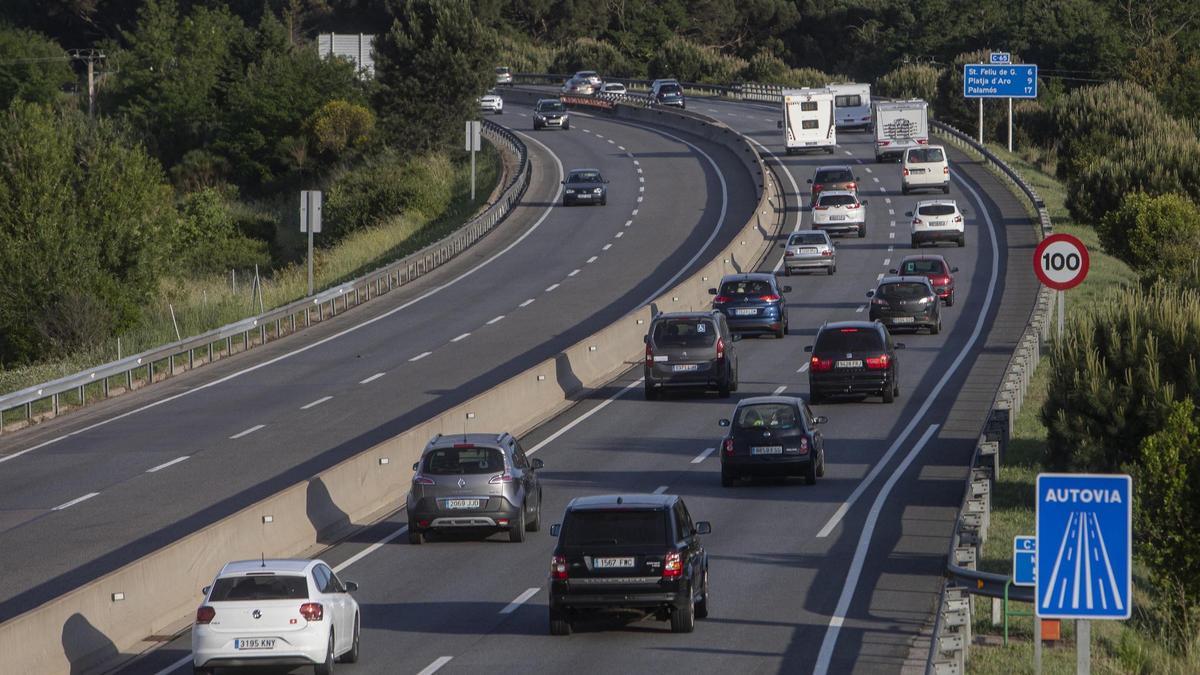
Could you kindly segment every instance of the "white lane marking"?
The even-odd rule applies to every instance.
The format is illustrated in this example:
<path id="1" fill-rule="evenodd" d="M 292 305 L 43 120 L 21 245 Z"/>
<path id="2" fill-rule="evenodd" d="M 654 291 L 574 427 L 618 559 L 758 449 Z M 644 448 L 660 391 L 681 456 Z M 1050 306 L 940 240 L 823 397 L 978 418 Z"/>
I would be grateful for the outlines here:
<path id="1" fill-rule="evenodd" d="M 637 202 L 640 203 L 644 200 L 644 196 L 640 195 L 637 198 Z"/>
<path id="2" fill-rule="evenodd" d="M 627 157 L 631 159 L 633 159 L 634 157 L 633 153 L 629 152 L 626 152 Z M 635 159 L 634 158 L 634 163 L 637 164 L 637 160 Z"/>
<path id="3" fill-rule="evenodd" d="M 454 278 L 392 309 L 312 343 L 209 382 L 67 433 L 14 453 L 0 457 L 0 464 L 71 437 L 85 433 L 108 424 L 219 385 L 244 375 L 275 364 L 326 344 L 365 327 L 388 318 L 456 284 L 487 266 L 520 244 L 537 230 L 549 216 L 561 197 L 561 186 L 543 213 L 523 234 L 492 256 Z M 514 132 L 540 147 L 551 156 L 555 163 L 559 181 L 563 179 L 563 168 L 561 160 L 548 146 L 526 133 L 514 130 Z"/>
<path id="4" fill-rule="evenodd" d="M 614 235 L 616 239 L 617 238 L 621 238 L 623 236 L 624 232 L 623 231 L 619 231 Z"/>
<path id="5" fill-rule="evenodd" d="M 638 178 L 639 182 L 644 183 L 645 181 L 644 176 L 639 176 Z"/>
<path id="6" fill-rule="evenodd" d="M 640 164 L 639 160 L 635 159 L 634 159 L 632 163 L 636 166 L 636 165 L 640 165 Z M 631 157 L 633 156 L 631 155 L 630 155 Z"/>
<path id="7" fill-rule="evenodd" d="M 633 209 L 631 213 L 631 215 L 636 217 L 639 211 L 639 209 Z"/>
<path id="8" fill-rule="evenodd" d="M 592 255 L 586 262 L 586 264 L 590 264 L 594 262 L 598 259 L 598 256 Z"/>
<path id="9" fill-rule="evenodd" d="M 705 111 L 715 113 L 720 112 L 716 109 L 710 108 L 706 108 Z"/>
<path id="10" fill-rule="evenodd" d="M 408 360 L 411 362 L 415 362 L 420 360 L 432 354 L 432 351 L 427 351 L 412 357 Z"/>
<path id="11" fill-rule="evenodd" d="M 885 192 L 888 190 L 884 187 L 880 187 L 879 189 L 881 193 Z"/>
<path id="12" fill-rule="evenodd" d="M 960 180 L 962 187 L 969 192 L 984 215 L 992 244 L 992 270 L 984 300 L 976 319 L 972 333 L 964 345 L 927 396 L 921 406 L 884 455 L 875 465 L 870 472 L 859 484 L 844 503 L 840 505 L 831 518 L 817 534 L 818 539 L 827 537 L 842 519 L 851 507 L 879 474 L 932 406 L 947 383 L 955 374 L 980 336 L 994 298 L 998 276 L 998 247 L 996 231 L 990 214 L 983 206 L 982 198 L 976 190 Z"/>
<path id="13" fill-rule="evenodd" d="M 1098 517 L 1093 512 L 1092 517 L 1094 532 L 1098 534 L 1098 538 L 1099 548 L 1105 562 L 1105 568 L 1112 592 L 1115 607 L 1119 610 L 1123 610 L 1123 602 L 1117 584 L 1109 555 L 1099 525 Z M 1100 586 L 1103 599 L 1103 583 L 1101 582 Z"/>
<path id="14" fill-rule="evenodd" d="M 597 132 L 598 133 L 595 133 L 596 138 L 601 139 L 605 138 L 603 135 Z"/>
<path id="15" fill-rule="evenodd" d="M 530 587 L 519 595 L 511 602 L 507 606 L 500 610 L 499 614 L 510 614 L 517 610 L 519 607 L 535 595 L 540 589 L 536 587 Z"/>
<path id="16" fill-rule="evenodd" d="M 892 220 L 889 224 L 889 227 L 895 227 L 896 225 L 896 221 Z"/>
<path id="17" fill-rule="evenodd" d="M 641 378 L 631 383 L 620 390 L 591 410 L 577 418 L 526 451 L 527 455 L 534 453 L 555 440 L 576 426 L 605 408 L 617 399 L 632 389 L 642 384 L 645 378 Z"/>
<path id="18" fill-rule="evenodd" d="M 633 222 L 632 220 L 627 220 L 624 226 L 625 227 L 627 228 L 631 226 Z"/>
<path id="19" fill-rule="evenodd" d="M 836 608 L 831 618 L 819 651 L 814 669 L 814 675 L 824 675 L 828 672 L 839 632 L 847 614 L 856 589 L 879 516 L 894 486 L 936 431 L 940 425 L 932 424 L 928 428 L 884 485 L 873 503 L 858 541 L 854 556 Z"/>
<path id="20" fill-rule="evenodd" d="M 579 274 L 582 271 L 579 269 L 575 269 L 571 273 L 567 274 L 568 278 L 573 277 Z M 591 261 L 592 260 L 587 261 L 590 263 Z"/>
<path id="21" fill-rule="evenodd" d="M 890 239 L 894 239 L 895 237 L 895 232 L 893 231 L 894 232 L 889 232 L 889 237 Z"/>
<path id="22" fill-rule="evenodd" d="M 487 321 L 485 325 L 492 325 L 504 319 L 506 315 L 499 315 L 488 321 Z"/>
<path id="23" fill-rule="evenodd" d="M 370 376 L 360 381 L 359 384 L 367 384 L 376 380 L 384 376 L 386 373 L 381 372 Z"/>
<path id="24" fill-rule="evenodd" d="M 781 394 L 783 391 L 787 389 L 787 385 L 780 385 L 774 390 L 773 395 L 777 396 Z"/>
<path id="25" fill-rule="evenodd" d="M 886 266 L 890 264 L 891 260 L 891 258 L 885 258 L 883 261 L 883 265 Z"/>
<path id="26" fill-rule="evenodd" d="M 663 485 L 656 488 L 653 492 L 653 494 L 660 495 L 666 493 L 670 486 Z"/>
<path id="27" fill-rule="evenodd" d="M 455 337 L 450 340 L 450 342 L 455 343 L 465 339 L 471 335 L 471 332 L 466 332 Z"/>
<path id="28" fill-rule="evenodd" d="M 545 289 L 545 292 L 551 292 L 557 288 L 558 288 L 560 284 L 559 283 L 555 283 Z"/>
<path id="29" fill-rule="evenodd" d="M 526 307 L 536 301 L 535 300 L 534 298 L 531 298 L 519 304 L 519 307 L 522 308 Z"/>
<path id="30" fill-rule="evenodd" d="M 588 129 L 585 128 L 581 130 L 585 133 L 593 133 Z"/>
<path id="31" fill-rule="evenodd" d="M 879 183 L 880 182 L 878 177 L 872 177 L 874 182 L 877 183 Z"/>
<path id="32" fill-rule="evenodd" d="M 637 173 L 642 175 L 643 171 L 639 166 L 637 169 Z"/>
<path id="33" fill-rule="evenodd" d="M 612 245 L 611 243 L 607 243 L 602 247 L 602 251 L 606 251 L 610 249 L 611 249 Z M 621 234 L 619 231 L 617 235 Z"/>
<path id="34" fill-rule="evenodd" d="M 889 216 L 890 215 L 895 215 L 895 213 L 894 209 L 888 209 Z"/>
<path id="35" fill-rule="evenodd" d="M 339 573 L 353 564 L 378 550 L 392 541 L 406 533 L 408 529 L 407 523 L 377 542 L 369 546 L 340 564 L 332 568 L 335 573 Z"/>
<path id="36" fill-rule="evenodd" d="M 60 511 L 80 503 L 97 496 L 100 492 L 92 492 L 54 507 L 53 507 L 52 511 Z"/>
<path id="37" fill-rule="evenodd" d="M 853 154 L 852 152 L 847 150 L 848 151 L 844 151 L 847 156 L 853 156 Z"/>
<path id="38" fill-rule="evenodd" d="M 885 275 L 884 273 L 879 273 L 877 276 L 877 281 L 879 281 L 883 279 Z"/>
<path id="39" fill-rule="evenodd" d="M 189 654 L 181 658 L 177 661 L 156 673 L 155 675 L 167 675 L 181 668 L 186 664 L 193 662 L 193 657 L 189 652 Z"/>
<path id="40" fill-rule="evenodd" d="M 890 204 L 892 203 L 892 201 L 890 197 L 885 197 L 885 203 Z"/>
<path id="41" fill-rule="evenodd" d="M 872 168 L 868 167 L 864 167 L 865 171 L 868 173 L 873 173 Z"/>
<path id="42" fill-rule="evenodd" d="M 861 313 L 866 309 L 866 305 L 861 305 L 856 308 L 856 313 Z"/>
<path id="43" fill-rule="evenodd" d="M 800 373 L 802 373 L 808 370 L 810 363 L 806 362 L 795 372 Z"/>
<path id="44" fill-rule="evenodd" d="M 612 139 L 608 139 L 607 142 L 610 144 L 614 144 L 615 146 L 615 142 Z"/>
<path id="45" fill-rule="evenodd" d="M 191 456 L 182 456 L 161 464 L 147 470 L 146 473 L 154 473 L 187 460 Z"/>
<path id="46" fill-rule="evenodd" d="M 417 675 L 432 675 L 435 673 L 452 660 L 453 657 L 449 656 L 441 656 L 436 659 L 428 666 L 424 669 L 420 671 Z"/>
<path id="47" fill-rule="evenodd" d="M 622 151 L 624 151 L 627 149 L 622 145 L 617 145 L 617 148 Z"/>
<path id="48" fill-rule="evenodd" d="M 639 193 L 643 193 L 645 190 L 646 189 L 642 186 L 638 186 L 640 187 L 638 189 Z M 641 198 L 642 197 L 639 197 L 639 201 Z"/>
<path id="49" fill-rule="evenodd" d="M 710 455 L 715 451 L 716 447 L 708 447 L 703 450 L 698 456 L 692 459 L 690 463 L 695 464 L 701 463 Z"/>
<path id="50" fill-rule="evenodd" d="M 234 435 L 230 437 L 229 436 L 230 440 L 234 440 L 239 439 L 255 432 L 265 427 L 264 423 L 249 428 Z"/>
<path id="51" fill-rule="evenodd" d="M 527 114 L 525 113 L 518 113 L 519 115 L 523 117 L 527 117 Z"/>
<path id="52" fill-rule="evenodd" d="M 894 245 L 889 245 L 887 249 L 888 252 L 894 252 Z"/>
<path id="53" fill-rule="evenodd" d="M 319 405 L 332 399 L 332 396 L 326 396 L 319 399 L 313 401 L 305 405 L 300 408 L 302 410 L 307 410 L 315 407 Z"/>

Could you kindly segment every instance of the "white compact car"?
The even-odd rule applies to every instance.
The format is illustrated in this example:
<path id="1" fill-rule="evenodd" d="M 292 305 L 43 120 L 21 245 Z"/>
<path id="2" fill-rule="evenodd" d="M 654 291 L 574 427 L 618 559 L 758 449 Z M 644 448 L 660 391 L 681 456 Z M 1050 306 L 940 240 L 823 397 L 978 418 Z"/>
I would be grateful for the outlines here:
<path id="1" fill-rule="evenodd" d="M 937 243 L 943 241 L 955 242 L 959 247 L 965 246 L 965 229 L 963 216 L 954 200 L 924 200 L 917 203 L 915 210 L 907 213 L 911 218 L 911 247 L 916 248 L 926 243 Z"/>
<path id="2" fill-rule="evenodd" d="M 231 562 L 223 567 L 212 584 L 204 589 L 204 601 L 197 611 L 192 633 L 193 671 L 208 674 L 216 668 L 259 668 L 269 666 L 314 666 L 318 675 L 330 673 L 335 660 L 352 663 L 358 660 L 361 622 L 358 603 L 349 594 L 358 588 L 354 582 L 342 583 L 327 564 L 319 560 L 289 560 L 268 559 Z"/>
<path id="3" fill-rule="evenodd" d="M 813 229 L 819 229 L 831 234 L 856 234 L 860 238 L 864 238 L 867 232 L 865 200 L 860 201 L 856 193 L 844 190 L 826 190 L 821 192 L 813 206 Z"/>
<path id="4" fill-rule="evenodd" d="M 622 95 L 627 94 L 627 90 L 625 84 L 614 82 L 603 83 L 600 92 L 603 94 L 618 94 Z"/>
<path id="5" fill-rule="evenodd" d="M 917 189 L 941 189 L 944 194 L 949 194 L 950 174 L 946 153 L 942 146 L 908 147 L 904 152 L 902 160 L 902 193 L 907 194 Z"/>
<path id="6" fill-rule="evenodd" d="M 481 112 L 491 112 L 498 115 L 503 113 L 503 99 L 495 90 L 491 90 L 479 99 L 480 108 Z"/>
<path id="7" fill-rule="evenodd" d="M 495 81 L 497 85 L 507 85 L 511 86 L 513 83 L 513 76 L 510 67 L 495 67 Z"/>

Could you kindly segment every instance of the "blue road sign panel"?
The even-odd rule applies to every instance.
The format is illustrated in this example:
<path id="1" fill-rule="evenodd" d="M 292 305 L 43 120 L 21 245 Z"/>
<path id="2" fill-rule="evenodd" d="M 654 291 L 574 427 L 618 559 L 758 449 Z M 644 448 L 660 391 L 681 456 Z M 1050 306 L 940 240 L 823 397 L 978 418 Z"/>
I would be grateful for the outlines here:
<path id="1" fill-rule="evenodd" d="M 1048 618 L 1127 619 L 1131 611 L 1132 527 L 1131 479 L 1128 475 L 1040 474 L 1037 478 L 1035 610 L 1038 616 Z"/>
<path id="2" fill-rule="evenodd" d="M 1037 64 L 964 64 L 964 83 L 963 96 L 969 98 L 1037 98 Z"/>
<path id="3" fill-rule="evenodd" d="M 1035 586 L 1036 574 L 1036 538 L 1032 536 L 1015 536 L 1014 540 L 1013 561 L 1013 584 L 1019 586 Z"/>

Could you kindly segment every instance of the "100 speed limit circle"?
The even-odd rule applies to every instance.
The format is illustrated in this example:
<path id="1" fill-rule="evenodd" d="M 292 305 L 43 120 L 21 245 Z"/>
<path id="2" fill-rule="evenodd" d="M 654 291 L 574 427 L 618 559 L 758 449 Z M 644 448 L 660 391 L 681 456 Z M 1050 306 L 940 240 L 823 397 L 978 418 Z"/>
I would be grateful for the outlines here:
<path id="1" fill-rule="evenodd" d="M 1064 234 L 1054 234 L 1042 241 L 1034 251 L 1034 270 L 1042 284 L 1056 290 L 1067 290 L 1081 283 L 1087 275 L 1090 261 L 1086 247 L 1078 238 Z"/>

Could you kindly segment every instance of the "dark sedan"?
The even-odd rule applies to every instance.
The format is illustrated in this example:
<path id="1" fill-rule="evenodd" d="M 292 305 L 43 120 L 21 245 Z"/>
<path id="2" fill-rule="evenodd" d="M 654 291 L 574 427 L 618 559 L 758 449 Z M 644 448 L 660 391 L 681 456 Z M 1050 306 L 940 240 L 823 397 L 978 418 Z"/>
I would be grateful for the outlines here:
<path id="1" fill-rule="evenodd" d="M 572 169 L 562 183 L 564 185 L 563 196 L 563 205 L 568 206 L 580 204 L 594 204 L 605 205 L 607 201 L 607 185 L 609 181 L 603 177 L 598 169 Z"/>
<path id="2" fill-rule="evenodd" d="M 788 333 L 788 318 L 784 293 L 792 291 L 791 286 L 780 286 L 772 273 L 749 273 L 723 276 L 720 287 L 709 289 L 709 294 L 714 295 L 713 308 L 722 312 L 726 317 L 732 331 L 739 333 L 770 333 L 781 339 Z"/>
<path id="3" fill-rule="evenodd" d="M 869 318 L 873 321 L 879 321 L 891 330 L 902 329 L 918 330 L 924 328 L 934 335 L 938 334 L 941 328 L 940 311 L 940 300 L 926 276 L 887 276 L 882 279 L 875 290 L 866 292 L 871 299 Z"/>
<path id="4" fill-rule="evenodd" d="M 741 400 L 734 412 L 733 419 L 720 419 L 720 426 L 729 428 L 729 433 L 722 442 L 720 459 L 722 485 L 727 487 L 740 477 L 803 475 L 809 485 L 815 484 L 817 478 L 824 475 L 825 459 L 822 435 L 817 426 L 827 421 L 826 417 L 814 415 L 808 405 L 802 399 L 782 396 L 763 396 Z"/>

